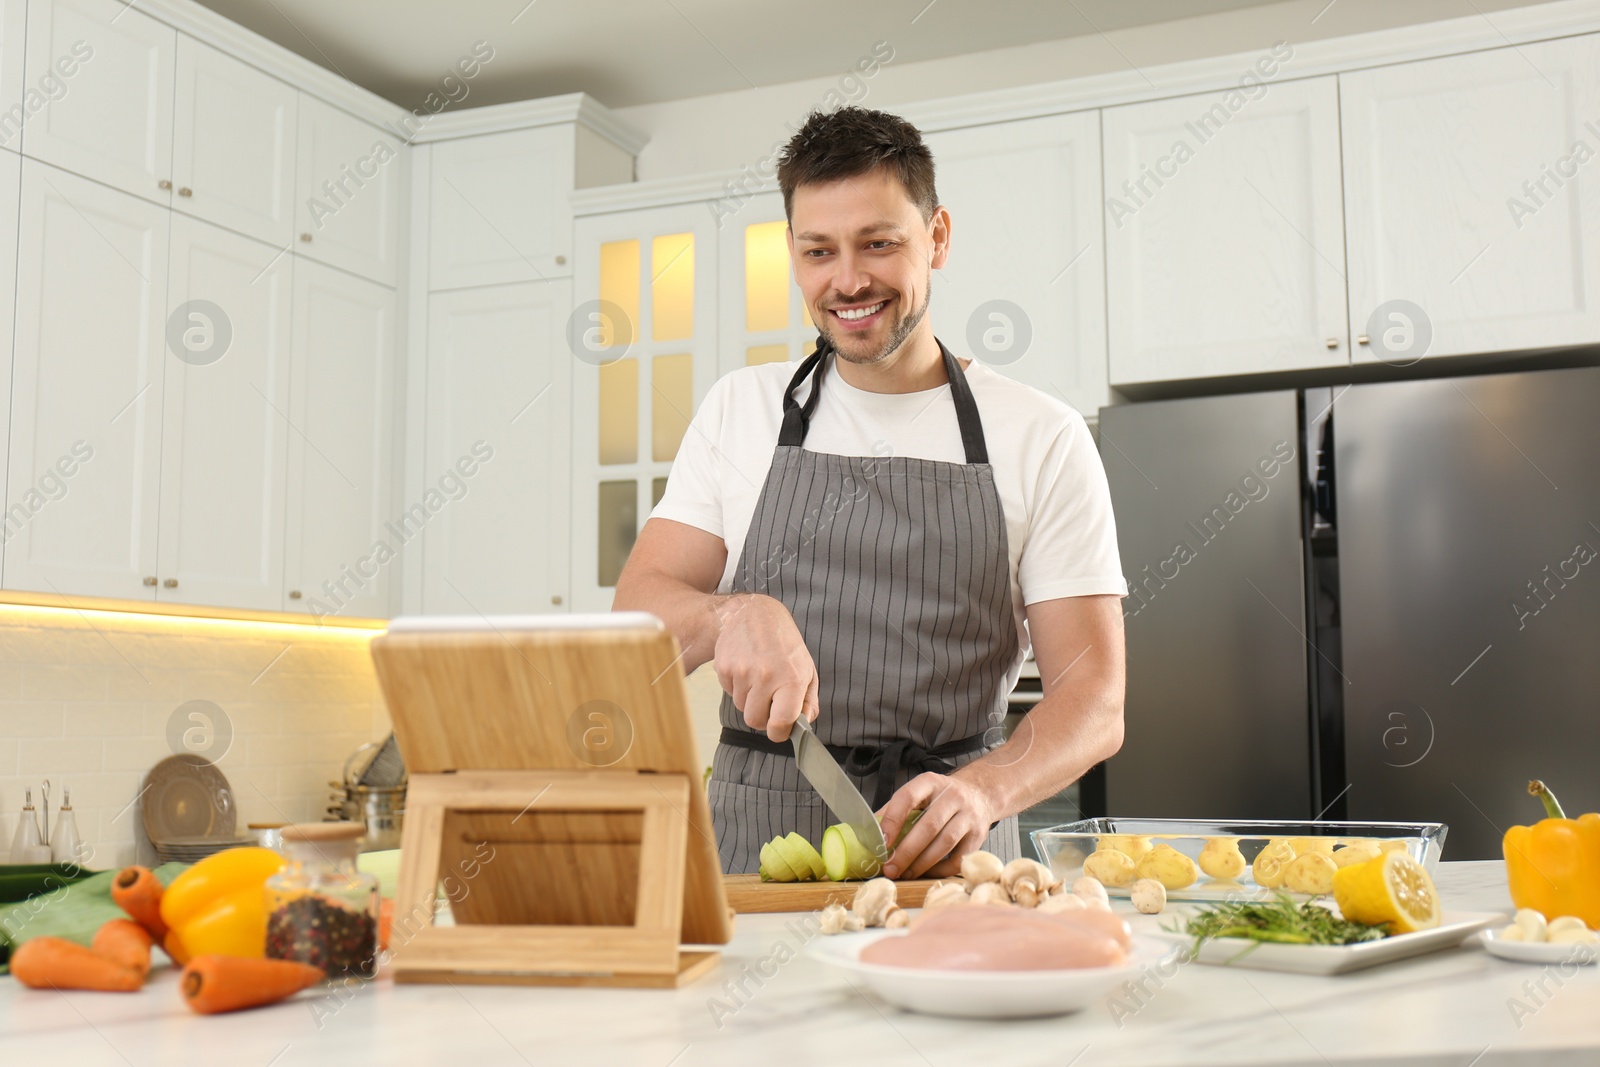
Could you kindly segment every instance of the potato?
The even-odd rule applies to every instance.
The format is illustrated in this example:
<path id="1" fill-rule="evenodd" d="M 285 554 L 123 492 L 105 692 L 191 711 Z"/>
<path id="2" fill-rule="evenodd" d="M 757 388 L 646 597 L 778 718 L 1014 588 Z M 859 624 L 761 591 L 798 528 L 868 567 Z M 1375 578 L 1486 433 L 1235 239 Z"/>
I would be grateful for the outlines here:
<path id="1" fill-rule="evenodd" d="M 1136 864 L 1126 853 L 1115 849 L 1101 848 L 1087 857 L 1083 867 L 1085 874 L 1110 887 L 1128 887 L 1138 878 Z"/>
<path id="2" fill-rule="evenodd" d="M 1296 858 L 1292 845 L 1285 839 L 1273 839 L 1258 854 L 1252 864 L 1252 872 L 1254 879 L 1259 886 L 1275 889 L 1280 887 L 1284 884 L 1287 866 Z"/>
<path id="3" fill-rule="evenodd" d="M 1375 842 L 1354 842 L 1336 850 L 1330 855 L 1337 868 L 1341 869 L 1347 866 L 1368 861 L 1377 857 L 1381 854 L 1379 848 Z"/>
<path id="4" fill-rule="evenodd" d="M 1110 849 L 1122 852 L 1136 861 L 1152 850 L 1152 845 L 1148 837 L 1132 835 L 1108 835 L 1100 839 L 1099 845 L 1100 849 Z"/>
<path id="5" fill-rule="evenodd" d="M 1138 877 L 1157 881 L 1167 890 L 1181 889 L 1190 886 L 1197 880 L 1198 874 L 1195 863 L 1189 857 L 1166 844 L 1156 846 L 1139 860 L 1137 867 Z"/>
<path id="6" fill-rule="evenodd" d="M 1320 851 L 1312 851 L 1296 857 L 1284 868 L 1284 883 L 1291 891 L 1315 895 L 1324 895 L 1332 892 L 1337 865 L 1330 856 Z"/>
<path id="7" fill-rule="evenodd" d="M 1241 874 L 1247 865 L 1239 847 L 1238 838 L 1214 837 L 1208 839 L 1198 858 L 1198 865 L 1203 872 L 1212 878 L 1223 880 L 1234 880 Z"/>
<path id="8" fill-rule="evenodd" d="M 1331 853 L 1337 843 L 1337 839 L 1328 837 L 1299 837 L 1290 839 L 1290 844 L 1298 857 L 1311 852 Z"/>

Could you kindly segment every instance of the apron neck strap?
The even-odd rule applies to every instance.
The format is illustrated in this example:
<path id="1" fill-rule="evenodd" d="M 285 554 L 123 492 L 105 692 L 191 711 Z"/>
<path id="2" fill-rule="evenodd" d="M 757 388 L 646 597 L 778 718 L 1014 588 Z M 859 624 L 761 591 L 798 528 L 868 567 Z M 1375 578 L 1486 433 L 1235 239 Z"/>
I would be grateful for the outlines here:
<path id="1" fill-rule="evenodd" d="M 786 389 L 783 398 L 783 421 L 778 444 L 797 447 L 802 446 L 818 401 L 831 346 L 819 335 L 815 351 L 801 363 Z M 985 464 L 989 463 L 985 436 L 975 400 L 960 364 L 946 346 L 937 340 L 949 382 L 967 464 Z M 794 399 L 794 392 L 814 371 L 816 376 L 803 406 Z"/>

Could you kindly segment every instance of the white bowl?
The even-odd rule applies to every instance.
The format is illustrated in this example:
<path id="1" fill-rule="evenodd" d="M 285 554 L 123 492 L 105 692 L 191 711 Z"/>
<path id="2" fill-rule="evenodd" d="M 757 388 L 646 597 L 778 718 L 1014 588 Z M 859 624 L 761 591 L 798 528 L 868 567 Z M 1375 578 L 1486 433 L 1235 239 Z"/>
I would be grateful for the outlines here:
<path id="1" fill-rule="evenodd" d="M 1180 953 L 1181 946 L 1135 935 L 1127 964 L 1121 966 L 1052 970 L 996 971 L 938 970 L 896 967 L 860 962 L 859 955 L 866 946 L 883 937 L 905 936 L 902 930 L 837 935 L 814 940 L 807 951 L 815 958 L 854 973 L 851 985 L 864 986 L 897 1008 L 930 1015 L 994 1019 L 1058 1015 L 1086 1008 L 1146 968 L 1161 964 Z"/>
<path id="2" fill-rule="evenodd" d="M 1497 930 L 1487 929 L 1479 933 L 1479 939 L 1486 951 L 1497 957 L 1511 961 L 1546 965 L 1555 964 L 1587 965 L 1595 963 L 1600 957 L 1600 946 L 1588 944 L 1532 942 L 1501 939 Z"/>

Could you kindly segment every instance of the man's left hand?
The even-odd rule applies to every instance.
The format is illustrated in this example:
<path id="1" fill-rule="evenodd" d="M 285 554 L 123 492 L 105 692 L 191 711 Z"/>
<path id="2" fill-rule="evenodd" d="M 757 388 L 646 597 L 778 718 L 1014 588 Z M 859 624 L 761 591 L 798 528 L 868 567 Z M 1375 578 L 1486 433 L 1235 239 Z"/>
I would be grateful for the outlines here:
<path id="1" fill-rule="evenodd" d="M 923 808 L 923 813 L 893 852 L 882 871 L 888 878 L 945 877 L 959 874 L 960 857 L 981 847 L 996 820 L 990 799 L 975 785 L 959 777 L 929 772 L 914 777 L 895 793 L 882 810 L 880 818 L 886 840 L 892 843 L 912 809 Z"/>

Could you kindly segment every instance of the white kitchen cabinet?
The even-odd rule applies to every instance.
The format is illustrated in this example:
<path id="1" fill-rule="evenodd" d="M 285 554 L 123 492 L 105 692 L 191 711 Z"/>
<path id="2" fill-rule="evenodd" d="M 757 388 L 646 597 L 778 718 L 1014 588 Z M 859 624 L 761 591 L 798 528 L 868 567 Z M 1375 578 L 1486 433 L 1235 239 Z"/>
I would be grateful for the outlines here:
<path id="1" fill-rule="evenodd" d="M 1113 385 L 1348 365 L 1337 86 L 1333 77 L 1263 84 L 1250 94 L 1241 89 L 1109 108 L 1103 111 L 1110 378 Z"/>
<path id="2" fill-rule="evenodd" d="M 400 221 L 404 146 L 393 134 L 361 121 L 302 92 L 299 104 L 296 199 L 296 251 L 315 259 L 391 286 L 396 284 L 400 253 Z"/>
<path id="3" fill-rule="evenodd" d="M 28 11 L 25 75 L 27 84 L 37 87 L 53 74 L 64 87 L 58 96 L 25 119 L 21 149 L 25 154 L 161 204 L 170 203 L 176 34 L 171 28 L 117 0 L 33 0 Z"/>
<path id="4" fill-rule="evenodd" d="M 297 139 L 296 120 L 299 94 L 292 87 L 188 36 L 179 36 L 177 52 L 173 162 L 174 208 L 281 248 L 288 246 L 293 238 Z"/>
<path id="5" fill-rule="evenodd" d="M 391 504 L 394 451 L 393 405 L 396 376 L 397 299 L 394 290 L 299 257 L 294 263 L 294 339 L 288 424 L 296 430 L 290 438 L 284 609 L 321 615 L 388 617 L 399 555 L 418 533 Z"/>
<path id="6" fill-rule="evenodd" d="M 574 132 L 569 124 L 441 141 L 431 146 L 429 288 L 437 290 L 510 282 L 542 280 L 570 274 L 572 216 L 566 200 L 574 175 Z"/>
<path id="7" fill-rule="evenodd" d="M 0 153 L 0 472 L 5 470 L 10 437 L 13 335 L 15 321 L 18 238 L 18 219 L 20 204 L 21 158 L 12 154 Z M 0 535 L 0 545 L 9 540 L 14 533 L 14 523 L 0 515 L 3 531 Z M 0 587 L 4 587 L 3 552 L 0 552 Z"/>
<path id="8" fill-rule="evenodd" d="M 35 111 L 45 106 L 48 98 L 43 91 L 37 91 L 31 100 L 25 100 L 24 66 L 27 0 L 0 0 L 0 147 L 13 152 L 21 152 L 21 134 L 28 112 L 24 105 L 30 103 Z"/>
<path id="9" fill-rule="evenodd" d="M 565 280 L 439 292 L 429 300 L 425 477 L 421 498 L 406 501 L 399 520 L 424 543 L 422 607 L 429 614 L 563 611 L 569 592 L 568 519 L 571 356 L 563 340 L 572 289 Z"/>
<path id="10" fill-rule="evenodd" d="M 290 341 L 293 257 L 284 250 L 181 215 L 172 215 L 166 324 L 167 334 L 158 563 L 158 600 L 271 610 L 281 606 L 287 445 L 292 432 L 289 422 Z"/>
<path id="11" fill-rule="evenodd" d="M 959 355 L 970 357 L 1070 404 L 1091 418 L 1108 402 L 1100 180 L 1100 132 L 1097 112 L 1086 112 L 935 133 L 926 138 L 936 160 L 938 193 L 951 214 L 951 250 L 946 267 L 933 273 L 930 311 L 937 335 Z"/>
<path id="12" fill-rule="evenodd" d="M 7 588 L 143 599 L 155 597 L 163 383 L 163 372 L 172 358 L 165 351 L 169 211 L 149 202 L 31 160 L 23 160 L 18 286 L 4 573 Z"/>
<path id="13" fill-rule="evenodd" d="M 1600 343 L 1600 167 L 1592 159 L 1600 150 L 1600 35 L 1589 35 L 1340 74 L 1349 259 L 1349 330 L 1369 341 L 1356 345 L 1356 361 L 1403 364 L 1427 357 Z M 1405 300 L 1420 310 L 1392 318 L 1389 302 Z"/>

